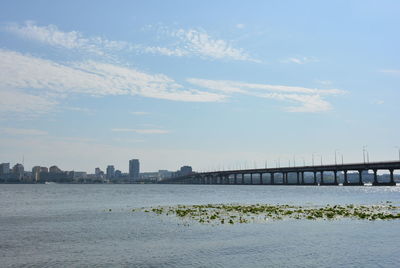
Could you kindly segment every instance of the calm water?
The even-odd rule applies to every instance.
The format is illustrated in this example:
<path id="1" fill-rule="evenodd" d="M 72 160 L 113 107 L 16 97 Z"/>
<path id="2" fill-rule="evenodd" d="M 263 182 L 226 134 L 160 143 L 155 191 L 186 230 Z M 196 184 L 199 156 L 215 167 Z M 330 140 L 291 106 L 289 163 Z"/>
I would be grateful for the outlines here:
<path id="1" fill-rule="evenodd" d="M 272 267 L 400 267 L 400 221 L 378 221 L 342 220 L 326 221 L 290 220 L 262 223 L 211 226 L 195 223 L 185 226 L 179 219 L 139 212 L 133 213 L 129 210 L 136 207 L 163 205 L 217 203 L 259 203 L 309 205 L 344 204 L 374 204 L 389 201 L 400 206 L 400 187 L 312 187 L 280 186 L 178 185 L 0 185 L 0 267 Z"/>

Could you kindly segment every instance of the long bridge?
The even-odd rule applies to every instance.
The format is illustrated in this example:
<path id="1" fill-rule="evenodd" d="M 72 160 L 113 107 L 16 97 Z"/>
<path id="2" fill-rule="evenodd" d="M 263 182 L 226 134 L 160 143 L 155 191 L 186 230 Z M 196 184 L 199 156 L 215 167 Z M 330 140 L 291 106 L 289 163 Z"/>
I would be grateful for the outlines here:
<path id="1" fill-rule="evenodd" d="M 343 182 L 343 186 L 364 185 L 363 178 L 363 172 L 373 170 L 373 186 L 395 186 L 394 175 L 394 170 L 400 170 L 400 161 L 386 161 L 384 162 L 353 163 L 347 164 L 322 165 L 285 167 L 237 170 L 217 171 L 209 172 L 193 173 L 183 176 L 174 177 L 160 181 L 159 183 L 168 184 L 227 184 L 242 185 L 246 184 L 271 185 L 339 185 L 338 173 L 342 173 L 344 178 Z M 384 170 L 389 171 L 391 181 L 387 182 L 378 181 L 378 170 Z M 358 172 L 358 180 L 355 182 L 349 182 L 348 175 L 349 170 Z M 306 182 L 305 177 L 305 172 L 313 174 L 311 182 Z M 333 174 L 333 179 L 328 180 L 323 174 L 328 172 Z M 295 182 L 289 182 L 289 175 L 295 176 Z"/>

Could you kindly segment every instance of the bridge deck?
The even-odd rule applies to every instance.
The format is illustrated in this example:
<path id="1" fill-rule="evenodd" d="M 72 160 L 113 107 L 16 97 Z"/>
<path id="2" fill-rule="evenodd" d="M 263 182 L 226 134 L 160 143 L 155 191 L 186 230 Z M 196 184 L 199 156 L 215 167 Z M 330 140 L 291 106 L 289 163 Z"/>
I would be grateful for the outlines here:
<path id="1" fill-rule="evenodd" d="M 356 183 L 351 183 L 347 181 L 347 174 L 345 180 L 344 185 L 363 185 L 361 172 L 367 170 L 374 170 L 374 185 L 395 185 L 393 178 L 393 171 L 400 169 L 400 161 L 387 161 L 383 162 L 354 163 L 330 165 L 297 166 L 291 167 L 268 168 L 254 169 L 236 170 L 216 171 L 210 172 L 194 173 L 184 176 L 176 177 L 165 180 L 159 183 L 194 183 L 197 179 L 199 184 L 200 180 L 206 178 L 213 178 L 217 177 L 224 178 L 231 176 L 250 174 L 269 174 L 282 173 L 284 178 L 286 177 L 286 184 L 290 184 L 287 181 L 287 174 L 290 173 L 304 174 L 306 172 L 319 173 L 323 174 L 323 172 L 334 172 L 335 176 L 335 181 L 332 183 L 325 183 L 321 174 L 321 184 L 326 185 L 338 185 L 336 174 L 337 172 L 358 171 L 360 174 L 360 180 Z M 390 170 L 391 181 L 388 183 L 379 183 L 377 180 L 377 170 Z M 315 181 L 312 183 L 305 183 L 303 178 L 301 184 L 305 185 L 308 184 L 314 185 L 317 183 L 315 175 L 314 176 Z M 262 175 L 261 177 L 261 185 L 262 183 Z M 299 183 L 299 176 L 297 180 Z"/>

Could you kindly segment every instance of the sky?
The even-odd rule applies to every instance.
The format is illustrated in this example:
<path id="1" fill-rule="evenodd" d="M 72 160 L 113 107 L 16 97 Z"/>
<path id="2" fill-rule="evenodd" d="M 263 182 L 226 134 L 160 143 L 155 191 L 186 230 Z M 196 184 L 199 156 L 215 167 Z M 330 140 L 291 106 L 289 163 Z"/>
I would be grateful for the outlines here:
<path id="1" fill-rule="evenodd" d="M 93 172 L 96 166 L 104 170 L 108 164 L 127 173 L 129 159 L 140 159 L 141 171 L 176 170 L 183 165 L 190 165 L 197 171 L 312 164 L 312 160 L 326 164 L 337 162 L 362 162 L 364 154 L 371 162 L 399 159 L 400 135 L 400 52 L 400 1 L 394 1 L 163 1 L 0 1 L 0 162 L 23 163 L 28 170 L 35 165 L 46 166 L 57 165 L 60 169 Z"/>

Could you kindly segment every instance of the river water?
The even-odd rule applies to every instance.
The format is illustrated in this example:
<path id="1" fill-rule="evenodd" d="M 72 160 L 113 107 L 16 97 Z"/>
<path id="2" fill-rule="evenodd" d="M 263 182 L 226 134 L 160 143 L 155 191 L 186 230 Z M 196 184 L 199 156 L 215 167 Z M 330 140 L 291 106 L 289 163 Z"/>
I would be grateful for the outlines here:
<path id="1" fill-rule="evenodd" d="M 349 204 L 378 204 L 388 201 L 400 206 L 400 187 L 359 187 L 267 186 L 213 185 L 72 185 L 64 184 L 42 185 L 4 185 L 0 186 L 0 267 L 400 267 L 400 221 L 374 221 L 343 219 L 339 220 L 299 220 L 291 219 L 258 223 L 227 225 L 207 225 L 194 222 L 187 224 L 173 217 L 142 212 L 131 212 L 132 208 L 148 207 L 162 205 L 222 203 L 254 204 L 258 203 L 304 205 Z"/>

